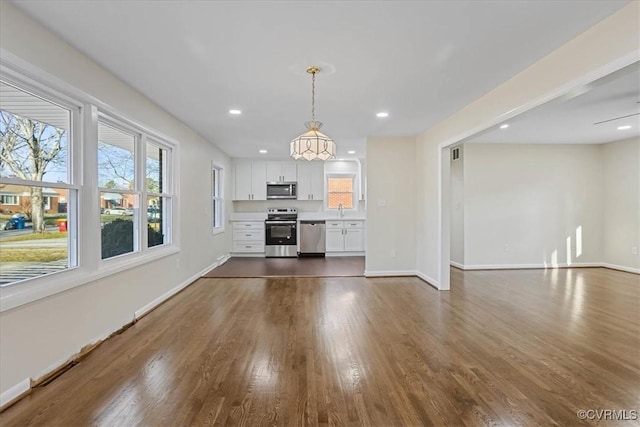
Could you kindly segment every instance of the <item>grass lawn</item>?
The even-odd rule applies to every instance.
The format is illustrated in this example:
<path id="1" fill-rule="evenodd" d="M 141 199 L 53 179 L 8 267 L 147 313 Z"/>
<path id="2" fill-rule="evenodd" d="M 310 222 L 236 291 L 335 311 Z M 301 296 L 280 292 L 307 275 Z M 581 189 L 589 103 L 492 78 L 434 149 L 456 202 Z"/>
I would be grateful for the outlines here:
<path id="1" fill-rule="evenodd" d="M 68 234 L 67 232 L 48 232 L 44 233 L 34 233 L 11 237 L 2 240 L 2 242 L 9 242 L 38 240 L 42 240 L 62 238 L 67 238 Z"/>
<path id="2" fill-rule="evenodd" d="M 10 249 L 0 249 L 0 262 L 48 262 L 60 260 L 67 258 L 67 248 L 12 248 Z"/>

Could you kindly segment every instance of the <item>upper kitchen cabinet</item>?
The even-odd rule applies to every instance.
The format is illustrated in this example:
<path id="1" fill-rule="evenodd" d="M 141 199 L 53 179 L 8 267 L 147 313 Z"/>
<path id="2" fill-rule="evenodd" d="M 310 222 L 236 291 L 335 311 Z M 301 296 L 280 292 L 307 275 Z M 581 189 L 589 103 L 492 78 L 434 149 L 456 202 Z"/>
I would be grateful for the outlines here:
<path id="1" fill-rule="evenodd" d="M 234 195 L 233 200 L 266 200 L 267 168 L 265 162 L 237 161 L 234 166 Z"/>
<path id="2" fill-rule="evenodd" d="M 270 162 L 266 164 L 266 174 L 267 182 L 296 182 L 298 178 L 297 175 L 297 164 L 293 162 Z"/>
<path id="3" fill-rule="evenodd" d="M 324 164 L 321 162 L 311 162 L 307 163 L 299 163 L 297 167 L 298 176 L 297 180 L 298 184 L 297 189 L 298 200 L 323 200 L 324 190 Z"/>

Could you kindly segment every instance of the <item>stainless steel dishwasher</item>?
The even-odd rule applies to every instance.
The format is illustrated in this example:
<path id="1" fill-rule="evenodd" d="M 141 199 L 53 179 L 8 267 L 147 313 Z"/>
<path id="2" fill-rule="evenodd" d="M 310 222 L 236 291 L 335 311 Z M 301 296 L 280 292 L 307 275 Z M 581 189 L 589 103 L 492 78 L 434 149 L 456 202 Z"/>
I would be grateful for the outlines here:
<path id="1" fill-rule="evenodd" d="M 325 250 L 326 246 L 325 237 L 325 221 L 301 220 L 299 229 L 300 231 L 300 256 L 325 256 Z"/>

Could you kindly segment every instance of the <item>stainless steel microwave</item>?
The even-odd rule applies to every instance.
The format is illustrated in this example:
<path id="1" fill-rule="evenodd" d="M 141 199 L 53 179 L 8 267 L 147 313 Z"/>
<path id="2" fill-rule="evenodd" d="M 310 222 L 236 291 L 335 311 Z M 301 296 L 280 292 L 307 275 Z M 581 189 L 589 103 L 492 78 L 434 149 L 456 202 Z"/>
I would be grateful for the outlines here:
<path id="1" fill-rule="evenodd" d="M 267 182 L 267 199 L 297 199 L 297 182 Z"/>

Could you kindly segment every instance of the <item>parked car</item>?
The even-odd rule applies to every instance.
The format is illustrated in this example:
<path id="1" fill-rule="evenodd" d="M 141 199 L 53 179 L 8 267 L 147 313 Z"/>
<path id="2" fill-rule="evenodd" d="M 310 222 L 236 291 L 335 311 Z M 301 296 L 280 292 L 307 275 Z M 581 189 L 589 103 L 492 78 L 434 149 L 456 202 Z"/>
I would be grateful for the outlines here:
<path id="1" fill-rule="evenodd" d="M 104 214 L 109 215 L 123 215 L 121 216 L 128 215 L 133 215 L 133 210 L 131 209 L 120 207 L 113 207 L 111 208 L 105 209 Z"/>

